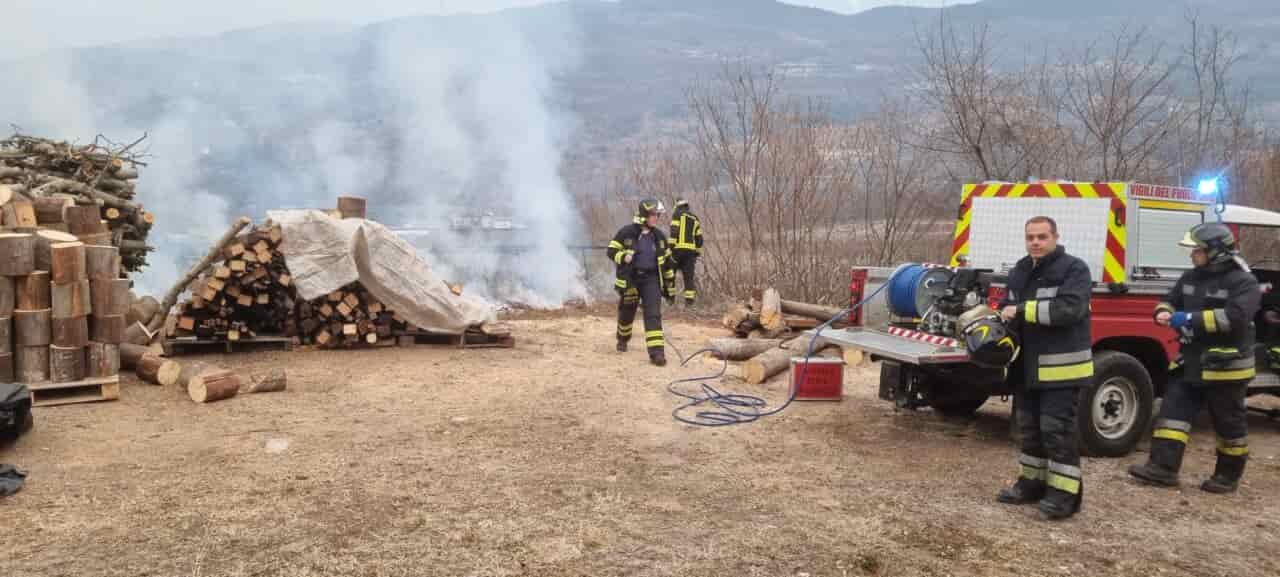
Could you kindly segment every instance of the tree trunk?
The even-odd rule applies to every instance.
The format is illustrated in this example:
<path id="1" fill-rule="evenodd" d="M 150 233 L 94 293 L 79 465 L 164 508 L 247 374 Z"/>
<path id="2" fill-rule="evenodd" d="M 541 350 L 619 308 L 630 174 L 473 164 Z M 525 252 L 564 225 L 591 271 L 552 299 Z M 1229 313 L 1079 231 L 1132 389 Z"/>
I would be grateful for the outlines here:
<path id="1" fill-rule="evenodd" d="M 154 297 L 148 296 L 144 296 L 133 302 L 128 313 L 128 319 L 131 324 L 137 322 L 146 325 L 159 313 L 160 304 Z"/>
<path id="2" fill-rule="evenodd" d="M 5 233 L 0 235 L 0 276 L 23 276 L 31 274 L 35 269 L 35 243 L 33 235 L 22 233 Z"/>
<path id="3" fill-rule="evenodd" d="M 783 341 L 776 339 L 748 339 L 724 338 L 722 339 L 713 339 L 707 343 L 707 348 L 717 349 L 720 353 L 712 352 L 711 355 L 716 358 L 732 361 L 743 361 L 748 360 L 767 351 L 778 347 Z"/>
<path id="4" fill-rule="evenodd" d="M 247 386 L 243 392 L 252 394 L 257 393 L 284 391 L 287 387 L 287 373 L 285 369 L 277 368 L 264 373 L 255 373 L 250 376 L 251 383 Z"/>
<path id="5" fill-rule="evenodd" d="M 141 321 L 137 321 L 127 326 L 124 337 L 124 343 L 140 346 L 148 346 L 154 339 L 155 333 L 151 333 Z"/>
<path id="6" fill-rule="evenodd" d="M 86 266 L 86 271 L 88 278 L 94 280 L 115 279 L 120 278 L 121 263 L 118 250 L 114 246 L 90 245 L 85 248 Z"/>
<path id="7" fill-rule="evenodd" d="M 179 296 L 194 279 L 223 255 L 224 247 L 234 241 L 239 231 L 250 224 L 251 220 L 247 217 L 239 217 L 231 226 L 205 256 L 202 260 L 195 265 L 180 279 L 172 286 L 161 302 L 160 313 L 149 323 L 147 328 L 152 332 L 156 332 L 161 328 L 169 310 L 175 305 Z"/>
<path id="8" fill-rule="evenodd" d="M 95 205 L 80 205 L 68 207 L 64 212 L 64 220 L 68 226 L 70 233 L 78 237 L 84 235 L 94 235 L 109 232 L 102 219 L 99 207 Z"/>
<path id="9" fill-rule="evenodd" d="M 35 271 L 29 275 L 13 279 L 16 292 L 16 308 L 26 310 L 36 310 L 51 308 L 51 286 L 49 273 L 44 271 Z"/>
<path id="10" fill-rule="evenodd" d="M 85 370 L 85 349 L 81 347 L 73 347 L 67 348 L 55 346 L 50 346 L 50 380 L 55 383 L 61 383 L 77 381 L 84 378 Z"/>
<path id="11" fill-rule="evenodd" d="M 49 381 L 49 359 L 50 347 L 46 346 L 16 346 L 14 354 L 15 376 L 16 382 L 27 383 L 40 383 Z"/>
<path id="12" fill-rule="evenodd" d="M 787 369 L 793 357 L 804 357 L 808 348 L 811 337 L 807 335 L 785 341 L 780 348 L 769 350 L 749 360 L 744 364 L 743 371 L 744 380 L 751 384 L 761 384 L 774 376 L 783 372 Z M 814 345 L 813 355 L 817 355 L 820 351 L 831 346 L 820 338 Z"/>
<path id="13" fill-rule="evenodd" d="M 107 280 L 101 279 L 91 280 L 91 306 L 94 314 L 98 316 L 125 315 L 129 312 L 129 293 L 130 279 L 116 279 Z"/>
<path id="14" fill-rule="evenodd" d="M 79 242 L 76 236 L 66 233 L 54 230 L 43 229 L 35 232 L 35 269 L 41 271 L 50 271 L 52 268 L 52 245 L 61 243 L 74 242 Z"/>
<path id="15" fill-rule="evenodd" d="M 124 342 L 125 331 L 127 326 L 123 315 L 112 315 L 100 316 L 96 315 L 91 318 L 90 326 L 91 340 L 111 344 L 120 344 Z"/>
<path id="16" fill-rule="evenodd" d="M 337 208 L 343 219 L 353 218 L 366 219 L 366 210 L 367 202 L 365 198 L 340 196 L 337 200 Z"/>
<path id="17" fill-rule="evenodd" d="M 85 247 L 83 243 L 77 241 L 73 242 L 57 243 L 50 246 L 51 256 L 50 279 L 55 284 L 67 284 L 88 279 L 85 268 Z"/>
<path id="18" fill-rule="evenodd" d="M 233 397 L 238 393 L 241 384 L 238 376 L 232 372 L 224 370 L 204 373 L 192 378 L 187 385 L 187 390 L 191 399 L 198 403 L 208 403 Z"/>
<path id="19" fill-rule="evenodd" d="M 92 307 L 90 284 L 88 280 L 62 285 L 52 285 L 52 296 L 51 301 L 53 318 L 70 318 L 86 316 L 93 312 Z"/>
<path id="20" fill-rule="evenodd" d="M 73 317 L 64 319 L 53 318 L 51 322 L 52 332 L 51 342 L 55 346 L 67 348 L 84 347 L 89 344 L 89 329 L 87 317 Z"/>
<path id="21" fill-rule="evenodd" d="M 814 319 L 825 322 L 841 314 L 842 310 L 837 308 L 794 301 L 781 300 L 781 308 L 783 313 L 796 315 Z"/>
<path id="22" fill-rule="evenodd" d="M 35 229 L 38 225 L 35 211 L 31 202 L 24 200 L 12 200 L 2 206 L 4 226 L 17 229 Z"/>
<path id="23" fill-rule="evenodd" d="M 122 368 L 131 370 L 136 368 L 138 362 L 142 356 L 149 354 L 158 356 L 149 346 L 136 345 L 128 343 L 123 343 L 118 346 L 120 357 L 120 364 Z"/>
<path id="24" fill-rule="evenodd" d="M 65 223 L 65 210 L 69 207 L 75 206 L 75 202 L 73 198 L 65 196 L 34 198 L 33 205 L 35 210 L 37 222 L 42 225 L 48 224 Z"/>
<path id="25" fill-rule="evenodd" d="M 106 343 L 91 342 L 87 347 L 86 352 L 87 359 L 86 368 L 86 376 L 92 378 L 113 376 L 119 373 L 121 360 L 118 346 Z"/>
<path id="26" fill-rule="evenodd" d="M 769 338 L 775 338 L 787 330 L 781 307 L 781 299 L 777 290 L 773 288 L 768 288 L 763 293 L 761 301 L 760 322 L 762 332 Z"/>
<path id="27" fill-rule="evenodd" d="M 15 344 L 26 347 L 47 346 L 51 344 L 51 324 L 50 309 L 32 310 L 23 310 L 19 309 L 14 311 L 14 322 Z"/>
<path id="28" fill-rule="evenodd" d="M 152 384 L 164 386 L 174 385 L 178 380 L 182 367 L 176 362 L 148 352 L 137 359 L 134 368 L 135 372 L 139 379 Z"/>

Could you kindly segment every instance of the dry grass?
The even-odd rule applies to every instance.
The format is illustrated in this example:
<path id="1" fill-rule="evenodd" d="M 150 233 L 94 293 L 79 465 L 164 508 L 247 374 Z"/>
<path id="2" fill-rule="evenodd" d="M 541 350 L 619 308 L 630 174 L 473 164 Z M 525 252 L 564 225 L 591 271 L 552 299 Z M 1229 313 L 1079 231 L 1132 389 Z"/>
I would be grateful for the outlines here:
<path id="1" fill-rule="evenodd" d="M 249 368 L 287 365 L 292 382 L 287 393 L 246 396 L 200 407 L 176 392 L 128 381 L 120 402 L 37 410 L 37 430 L 0 456 L 31 473 L 23 493 L 0 501 L 4 550 L 0 575 L 238 576 L 555 575 L 1233 575 L 1280 575 L 1280 512 L 1277 425 L 1254 421 L 1253 461 L 1241 494 L 1229 497 L 1137 487 L 1122 472 L 1130 460 L 1086 461 L 1087 510 L 1069 523 L 1042 523 L 1030 509 L 996 505 L 991 496 L 1013 471 L 1005 406 L 995 401 L 975 421 L 943 421 L 928 412 L 900 413 L 875 398 L 875 370 L 850 371 L 844 403 L 800 404 L 765 422 L 722 430 L 693 429 L 673 423 L 664 382 L 705 367 L 653 369 L 639 350 L 621 357 L 612 351 L 613 319 L 601 316 L 574 315 L 513 321 L 520 344 L 514 351 L 425 348 L 329 353 L 258 353 L 227 360 Z M 1188 482 L 1211 470 L 1212 436 L 1200 425 L 1187 463 Z M 676 342 L 687 349 L 720 331 L 704 326 L 673 323 Z M 766 388 L 777 399 L 782 383 Z"/>

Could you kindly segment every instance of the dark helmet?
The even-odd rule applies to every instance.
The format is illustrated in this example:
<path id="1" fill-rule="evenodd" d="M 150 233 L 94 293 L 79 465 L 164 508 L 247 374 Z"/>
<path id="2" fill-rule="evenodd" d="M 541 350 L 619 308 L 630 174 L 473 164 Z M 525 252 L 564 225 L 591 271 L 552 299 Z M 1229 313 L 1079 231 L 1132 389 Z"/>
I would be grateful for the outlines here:
<path id="1" fill-rule="evenodd" d="M 665 208 L 659 199 L 647 198 L 640 201 L 636 214 L 637 218 L 642 220 L 646 218 L 651 214 L 660 214 L 665 212 Z"/>
<path id="2" fill-rule="evenodd" d="M 1236 251 L 1236 240 L 1234 234 L 1228 226 L 1220 223 L 1204 223 L 1192 227 L 1186 234 L 1183 240 L 1179 242 L 1180 246 L 1193 249 L 1197 248 L 1205 250 L 1210 262 L 1215 263 L 1223 262 L 1234 259 Z"/>
<path id="3" fill-rule="evenodd" d="M 1017 358 L 1020 348 L 1015 337 L 996 316 L 985 316 L 966 325 L 963 331 L 965 344 L 972 362 L 980 366 L 991 368 L 1006 368 Z"/>

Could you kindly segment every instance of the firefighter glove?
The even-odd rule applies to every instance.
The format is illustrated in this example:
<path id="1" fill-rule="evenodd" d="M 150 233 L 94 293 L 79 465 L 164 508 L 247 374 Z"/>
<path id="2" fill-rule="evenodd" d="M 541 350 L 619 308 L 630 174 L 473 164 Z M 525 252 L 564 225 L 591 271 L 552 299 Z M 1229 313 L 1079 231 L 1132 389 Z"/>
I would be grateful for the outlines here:
<path id="1" fill-rule="evenodd" d="M 1174 328 L 1180 328 L 1189 325 L 1192 316 L 1189 313 L 1182 311 L 1177 311 L 1172 316 L 1170 320 L 1170 326 Z"/>

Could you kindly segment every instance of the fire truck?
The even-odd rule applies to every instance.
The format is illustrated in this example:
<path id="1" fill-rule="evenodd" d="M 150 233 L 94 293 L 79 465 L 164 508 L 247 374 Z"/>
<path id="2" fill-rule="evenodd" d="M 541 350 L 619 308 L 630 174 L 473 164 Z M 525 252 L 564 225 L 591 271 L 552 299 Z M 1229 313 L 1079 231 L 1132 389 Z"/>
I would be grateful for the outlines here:
<path id="1" fill-rule="evenodd" d="M 879 396 L 904 408 L 930 407 L 943 415 L 970 415 L 994 396 L 1008 396 L 1019 387 L 1020 372 L 982 367 L 971 362 L 960 334 L 960 316 L 978 306 L 995 307 L 1005 293 L 1007 273 L 1024 254 L 1023 223 L 1032 216 L 1048 215 L 1057 221 L 1063 247 L 1089 264 L 1094 282 L 1091 314 L 1095 375 L 1091 386 L 1081 394 L 1079 413 L 1081 445 L 1090 455 L 1108 457 L 1128 455 L 1149 429 L 1155 399 L 1160 398 L 1179 354 L 1176 333 L 1152 323 L 1153 308 L 1190 266 L 1189 254 L 1177 244 L 1192 225 L 1219 219 L 1240 234 L 1248 229 L 1254 236 L 1280 233 L 1280 214 L 1254 208 L 1224 204 L 1216 193 L 1187 188 L 1118 182 L 988 182 L 963 186 L 949 264 L 904 264 L 887 276 L 868 269 L 854 269 L 850 289 L 854 304 L 862 301 L 878 280 L 889 283 L 877 298 L 850 313 L 848 328 L 823 332 L 823 338 L 842 347 L 860 350 L 881 363 Z M 1263 308 L 1255 322 L 1258 332 L 1258 374 L 1248 393 L 1280 394 L 1277 354 L 1280 349 L 1280 293 L 1270 291 L 1280 275 L 1280 261 L 1262 261 L 1267 255 L 1250 253 L 1247 241 L 1242 249 L 1264 289 Z"/>

